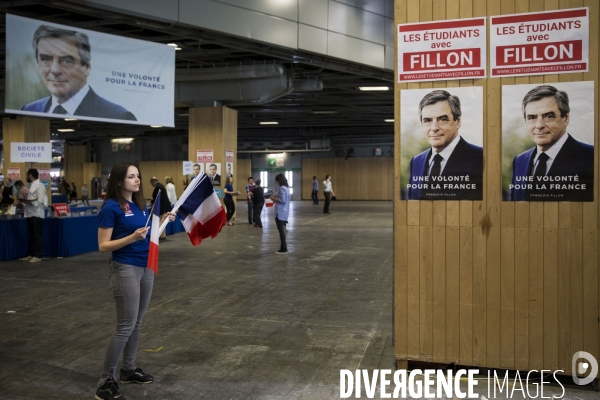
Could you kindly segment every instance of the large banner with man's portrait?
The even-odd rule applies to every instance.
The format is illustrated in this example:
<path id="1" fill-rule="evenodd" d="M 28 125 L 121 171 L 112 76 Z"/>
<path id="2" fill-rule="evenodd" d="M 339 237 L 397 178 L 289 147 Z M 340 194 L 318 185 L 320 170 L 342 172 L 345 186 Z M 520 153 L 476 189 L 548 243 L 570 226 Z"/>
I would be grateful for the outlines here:
<path id="1" fill-rule="evenodd" d="M 590 202 L 594 200 L 594 81 L 578 82 L 502 86 L 502 139 L 503 201 L 581 201 Z"/>
<path id="2" fill-rule="evenodd" d="M 175 49 L 170 46 L 111 35 L 20 17 L 6 14 L 6 83 L 5 112 L 14 114 L 113 122 L 146 125 L 174 126 L 174 89 Z"/>
<path id="3" fill-rule="evenodd" d="M 452 87 L 454 88 L 401 90 L 401 199 L 410 200 L 483 200 L 483 87 Z"/>

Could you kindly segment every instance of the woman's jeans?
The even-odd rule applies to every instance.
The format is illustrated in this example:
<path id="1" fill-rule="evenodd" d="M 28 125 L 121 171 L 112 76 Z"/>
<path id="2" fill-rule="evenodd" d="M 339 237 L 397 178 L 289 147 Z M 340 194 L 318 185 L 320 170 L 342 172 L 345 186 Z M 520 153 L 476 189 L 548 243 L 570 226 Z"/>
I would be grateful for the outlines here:
<path id="1" fill-rule="evenodd" d="M 328 213 L 331 200 L 331 192 L 327 191 L 325 191 L 324 194 L 325 198 L 324 213 Z"/>
<path id="2" fill-rule="evenodd" d="M 225 198 L 224 201 L 225 207 L 226 205 L 227 212 L 226 217 L 227 215 L 227 222 L 230 222 L 235 212 L 235 205 L 234 200 Z"/>
<path id="3" fill-rule="evenodd" d="M 285 224 L 288 222 L 279 220 L 276 216 L 275 220 L 276 224 L 280 237 L 281 244 L 280 249 L 280 251 L 287 251 L 286 237 L 285 234 Z"/>
<path id="4" fill-rule="evenodd" d="M 106 351 L 102 375 L 98 383 L 99 388 L 110 378 L 116 379 L 116 368 L 122 352 L 123 360 L 122 368 L 127 371 L 135 369 L 136 354 L 140 333 L 140 327 L 151 297 L 154 278 L 154 274 L 151 269 L 118 263 L 113 261 L 109 268 L 110 284 L 115 301 L 117 318 L 117 325 L 109 341 Z"/>
<path id="5" fill-rule="evenodd" d="M 254 203 L 254 207 L 253 212 L 255 223 L 258 227 L 263 228 L 261 217 L 262 210 L 264 205 L 264 203 Z"/>

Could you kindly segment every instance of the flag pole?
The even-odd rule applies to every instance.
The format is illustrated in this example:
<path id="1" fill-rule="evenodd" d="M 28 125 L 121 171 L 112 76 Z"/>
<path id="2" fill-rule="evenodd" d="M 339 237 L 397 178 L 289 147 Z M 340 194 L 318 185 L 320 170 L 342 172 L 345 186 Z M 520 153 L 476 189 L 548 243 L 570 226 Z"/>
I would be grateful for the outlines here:
<path id="1" fill-rule="evenodd" d="M 146 228 L 147 227 L 152 216 L 154 207 L 156 203 L 155 201 L 152 205 L 151 210 L 150 210 L 148 219 L 144 228 Z"/>

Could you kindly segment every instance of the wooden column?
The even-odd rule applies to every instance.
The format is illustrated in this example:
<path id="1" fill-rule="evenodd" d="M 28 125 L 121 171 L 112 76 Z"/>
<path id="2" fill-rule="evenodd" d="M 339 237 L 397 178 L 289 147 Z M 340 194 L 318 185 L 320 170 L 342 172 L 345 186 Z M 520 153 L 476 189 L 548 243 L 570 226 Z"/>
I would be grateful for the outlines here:
<path id="1" fill-rule="evenodd" d="M 84 181 L 84 165 L 87 161 L 87 145 L 71 145 L 65 146 L 64 153 L 64 177 L 68 183 L 75 182 L 78 198 L 81 198 L 81 185 L 85 182 L 89 190 L 90 179 Z"/>
<path id="2" fill-rule="evenodd" d="M 203 107 L 201 108 L 190 108 L 189 113 L 189 142 L 188 157 L 191 162 L 197 160 L 197 150 L 213 150 L 214 158 L 214 162 L 221 163 L 221 184 L 218 188 L 223 189 L 226 182 L 226 163 L 225 154 L 226 150 L 234 150 L 233 170 L 235 179 L 238 168 L 237 161 L 237 111 L 224 107 Z M 245 182 L 234 181 L 234 189 L 244 192 Z"/>
<path id="3" fill-rule="evenodd" d="M 13 119 L 6 116 L 3 120 L 3 133 L 5 162 L 4 163 L 5 175 L 7 175 L 7 167 L 19 167 L 21 179 L 26 185 L 26 171 L 30 168 L 51 168 L 51 163 L 11 163 L 11 142 L 40 142 L 50 143 L 50 124 L 49 120 L 45 119 L 26 117 L 17 117 Z M 51 188 L 49 184 L 47 189 L 48 203 L 51 204 Z"/>
<path id="4" fill-rule="evenodd" d="M 550 75 L 395 84 L 394 209 L 394 330 L 396 359 L 401 363 L 413 360 L 519 370 L 563 369 L 565 374 L 571 374 L 571 356 L 578 351 L 587 351 L 600 360 L 600 285 L 599 218 L 600 200 L 598 185 L 599 117 L 595 114 L 595 201 L 588 202 L 503 202 L 501 196 L 502 86 L 594 80 L 596 109 L 600 101 L 598 86 L 600 79 L 599 64 L 600 3 L 592 0 L 395 0 L 395 24 L 494 16 L 528 12 L 538 12 L 589 6 L 590 72 Z M 400 91 L 421 88 L 450 88 L 481 85 L 484 89 L 484 189 L 482 201 L 432 201 L 400 200 L 401 146 Z"/>

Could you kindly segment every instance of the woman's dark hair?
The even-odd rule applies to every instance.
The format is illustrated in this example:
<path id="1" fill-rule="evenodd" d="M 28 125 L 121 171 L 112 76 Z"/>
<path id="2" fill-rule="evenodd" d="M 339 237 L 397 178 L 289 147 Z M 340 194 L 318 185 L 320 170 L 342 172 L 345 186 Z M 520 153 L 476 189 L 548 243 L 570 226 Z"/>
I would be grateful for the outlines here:
<path id="1" fill-rule="evenodd" d="M 227 183 L 231 183 L 229 182 L 233 183 L 234 180 L 233 175 L 231 175 L 227 177 Z"/>
<path id="2" fill-rule="evenodd" d="M 326 180 L 332 175 L 326 175 L 325 180 Z"/>
<path id="3" fill-rule="evenodd" d="M 105 202 L 109 199 L 115 199 L 120 205 L 123 210 L 125 208 L 127 201 L 122 194 L 122 188 L 121 186 L 124 182 L 127 175 L 128 167 L 133 166 L 138 169 L 139 177 L 139 191 L 132 194 L 132 202 L 138 206 L 141 211 L 145 210 L 146 204 L 143 195 L 142 179 L 141 172 L 137 166 L 131 163 L 127 163 L 123 162 L 116 165 L 112 168 L 106 188 L 106 195 Z"/>
<path id="4" fill-rule="evenodd" d="M 24 184 L 22 180 L 17 180 L 14 184 L 14 186 L 24 186 Z"/>
<path id="5" fill-rule="evenodd" d="M 259 186 L 261 185 L 261 180 L 260 178 L 256 180 L 255 183 L 258 187 Z"/>
<path id="6" fill-rule="evenodd" d="M 275 180 L 280 186 L 284 186 L 289 187 L 287 179 L 284 174 L 280 173 L 275 178 Z"/>

